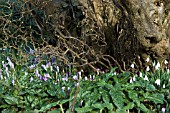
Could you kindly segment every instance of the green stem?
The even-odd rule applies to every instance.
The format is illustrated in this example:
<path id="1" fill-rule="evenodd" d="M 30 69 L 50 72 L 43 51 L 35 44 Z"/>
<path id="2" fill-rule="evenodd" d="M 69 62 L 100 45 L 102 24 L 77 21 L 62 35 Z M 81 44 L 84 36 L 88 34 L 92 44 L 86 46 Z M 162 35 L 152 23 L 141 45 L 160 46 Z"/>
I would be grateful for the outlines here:
<path id="1" fill-rule="evenodd" d="M 61 109 L 62 113 L 64 113 L 64 108 L 63 110 L 62 104 L 59 104 L 59 105 Z"/>

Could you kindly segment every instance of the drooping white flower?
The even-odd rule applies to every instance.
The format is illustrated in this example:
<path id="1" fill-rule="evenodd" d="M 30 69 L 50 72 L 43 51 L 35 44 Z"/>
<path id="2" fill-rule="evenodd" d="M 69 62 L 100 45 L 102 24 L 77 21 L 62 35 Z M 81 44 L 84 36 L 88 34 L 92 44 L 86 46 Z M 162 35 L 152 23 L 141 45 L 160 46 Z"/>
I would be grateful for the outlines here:
<path id="1" fill-rule="evenodd" d="M 88 80 L 87 76 L 86 78 L 85 76 L 85 80 Z"/>
<path id="2" fill-rule="evenodd" d="M 15 80 L 13 78 L 12 82 L 13 86 L 15 84 Z"/>
<path id="3" fill-rule="evenodd" d="M 163 107 L 162 109 L 162 113 L 165 113 L 166 109 L 166 108 Z"/>
<path id="4" fill-rule="evenodd" d="M 170 71 L 169 69 L 167 69 L 167 73 L 169 73 Z"/>
<path id="5" fill-rule="evenodd" d="M 132 81 L 136 81 L 136 79 L 134 75 L 132 79 L 134 80 Z"/>
<path id="6" fill-rule="evenodd" d="M 146 62 L 149 62 L 150 58 L 149 60 L 149 56 L 146 60 Z"/>
<path id="7" fill-rule="evenodd" d="M 30 80 L 31 83 L 33 81 L 33 77 L 31 77 Z"/>
<path id="8" fill-rule="evenodd" d="M 160 85 L 160 79 L 157 79 L 155 82 L 155 84 Z"/>
<path id="9" fill-rule="evenodd" d="M 143 76 L 142 75 L 142 72 L 140 72 L 139 75 L 142 79 Z"/>
<path id="10" fill-rule="evenodd" d="M 63 92 L 65 89 L 65 87 L 62 87 Z"/>
<path id="11" fill-rule="evenodd" d="M 166 59 L 164 62 L 165 65 L 169 63 L 168 62 Z"/>
<path id="12" fill-rule="evenodd" d="M 158 70 L 160 67 L 160 63 L 158 62 L 155 67 L 155 70 Z"/>
<path id="13" fill-rule="evenodd" d="M 133 81 L 132 77 L 130 80 L 130 83 L 134 82 Z"/>
<path id="14" fill-rule="evenodd" d="M 163 88 L 165 88 L 165 84 L 163 84 Z"/>
<path id="15" fill-rule="evenodd" d="M 11 68 L 14 69 L 14 62 L 13 64 L 9 57 L 7 57 L 8 63 Z"/>
<path id="16" fill-rule="evenodd" d="M 155 60 L 152 64 L 153 67 L 155 67 L 156 63 L 155 64 Z"/>
<path id="17" fill-rule="evenodd" d="M 150 70 L 149 66 L 147 66 L 146 71 L 148 72 Z"/>
<path id="18" fill-rule="evenodd" d="M 144 80 L 149 81 L 148 77 L 145 75 Z"/>
<path id="19" fill-rule="evenodd" d="M 134 68 L 134 64 L 130 64 L 132 65 L 129 67 Z"/>
<path id="20" fill-rule="evenodd" d="M 57 68 L 57 72 L 59 72 L 59 66 L 55 67 Z"/>

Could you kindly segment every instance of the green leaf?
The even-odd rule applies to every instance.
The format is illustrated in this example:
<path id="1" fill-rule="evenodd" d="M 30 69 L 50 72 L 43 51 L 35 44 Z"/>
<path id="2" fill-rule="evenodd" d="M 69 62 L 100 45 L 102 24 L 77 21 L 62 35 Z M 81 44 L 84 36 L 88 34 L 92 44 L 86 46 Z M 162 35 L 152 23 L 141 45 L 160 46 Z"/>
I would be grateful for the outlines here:
<path id="1" fill-rule="evenodd" d="M 126 111 L 121 109 L 117 109 L 116 112 L 117 113 L 128 113 Z"/>
<path id="2" fill-rule="evenodd" d="M 124 107 L 123 106 L 123 110 L 129 110 L 134 108 L 135 104 L 133 102 L 129 102 L 131 103 L 128 103 L 128 105 Z"/>
<path id="3" fill-rule="evenodd" d="M 40 112 L 43 112 L 50 109 L 50 108 L 55 106 L 59 104 L 59 102 L 54 102 L 49 104 L 48 104 L 42 107 L 41 106 Z"/>
<path id="4" fill-rule="evenodd" d="M 6 102 L 11 105 L 19 104 L 18 103 L 18 99 L 17 98 L 6 95 L 6 96 L 3 97 L 5 101 Z"/>
<path id="5" fill-rule="evenodd" d="M 113 102 L 116 106 L 118 109 L 122 109 L 124 105 L 124 100 L 123 96 L 124 96 L 123 92 L 119 91 L 110 90 L 112 91 L 109 92 L 111 97 L 112 97 Z"/>
<path id="6" fill-rule="evenodd" d="M 163 104 L 164 99 L 164 95 L 162 94 L 153 94 L 147 93 L 143 96 L 149 101 L 152 101 L 156 104 L 160 103 Z"/>
<path id="7" fill-rule="evenodd" d="M 156 89 L 154 85 L 148 84 L 146 86 L 146 91 L 155 91 Z"/>
<path id="8" fill-rule="evenodd" d="M 75 109 L 78 113 L 82 113 L 91 112 L 92 110 L 92 108 L 88 107 L 84 107 L 82 108 L 75 108 Z"/>
<path id="9" fill-rule="evenodd" d="M 48 111 L 48 113 L 61 113 L 61 110 L 51 110 L 53 111 Z"/>
<path id="10" fill-rule="evenodd" d="M 147 112 L 149 111 L 149 108 L 148 110 L 144 104 L 140 104 L 140 106 L 139 106 L 142 111 L 146 113 Z"/>

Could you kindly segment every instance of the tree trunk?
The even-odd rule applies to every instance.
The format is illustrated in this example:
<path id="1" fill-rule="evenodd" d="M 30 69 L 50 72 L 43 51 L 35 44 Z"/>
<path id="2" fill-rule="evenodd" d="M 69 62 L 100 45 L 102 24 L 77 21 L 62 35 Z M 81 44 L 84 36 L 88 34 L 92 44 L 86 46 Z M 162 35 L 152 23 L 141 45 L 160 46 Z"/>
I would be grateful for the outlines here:
<path id="1" fill-rule="evenodd" d="M 59 28 L 58 33 L 63 37 L 62 35 L 69 35 L 76 37 L 80 42 L 73 40 L 73 38 L 69 40 L 72 46 L 78 46 L 67 49 L 72 55 L 74 62 L 79 62 L 78 65 L 91 64 L 96 68 L 102 66 L 106 68 L 110 68 L 115 65 L 119 67 L 120 70 L 126 70 L 133 61 L 139 56 L 142 58 L 143 62 L 149 56 L 154 59 L 159 60 L 168 59 L 170 52 L 170 46 L 169 42 L 170 34 L 170 1 L 168 0 L 109 0 L 53 0 L 47 3 L 44 9 L 46 13 L 46 16 L 52 18 L 53 24 L 56 24 L 57 28 Z M 80 60 L 74 60 L 78 58 Z M 73 55 L 73 51 L 75 52 Z M 78 55 L 77 57 L 74 55 Z"/>

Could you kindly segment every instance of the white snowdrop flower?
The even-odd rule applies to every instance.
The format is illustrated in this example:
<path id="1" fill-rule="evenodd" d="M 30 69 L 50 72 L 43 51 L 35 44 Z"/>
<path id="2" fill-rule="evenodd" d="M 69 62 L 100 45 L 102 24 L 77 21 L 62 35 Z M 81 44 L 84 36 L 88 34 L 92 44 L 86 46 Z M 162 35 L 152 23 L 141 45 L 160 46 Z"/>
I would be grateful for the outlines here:
<path id="1" fill-rule="evenodd" d="M 170 71 L 169 69 L 167 69 L 167 73 L 169 73 Z"/>
<path id="2" fill-rule="evenodd" d="M 25 72 L 26 77 L 28 74 L 28 72 Z"/>
<path id="3" fill-rule="evenodd" d="M 155 67 L 155 70 L 158 70 L 160 67 L 160 63 L 158 62 Z"/>
<path id="4" fill-rule="evenodd" d="M 29 53 L 32 54 L 34 54 L 34 50 L 30 48 L 30 49 Z"/>
<path id="5" fill-rule="evenodd" d="M 163 88 L 165 88 L 165 84 L 163 84 Z"/>
<path id="6" fill-rule="evenodd" d="M 132 79 L 134 80 L 132 81 L 136 81 L 136 79 L 134 75 Z"/>
<path id="7" fill-rule="evenodd" d="M 85 80 L 88 80 L 87 76 L 86 78 L 85 76 Z"/>
<path id="8" fill-rule="evenodd" d="M 146 60 L 146 62 L 149 62 L 150 58 L 149 60 L 149 56 Z"/>
<path id="9" fill-rule="evenodd" d="M 65 89 L 65 87 L 62 87 L 63 92 Z"/>
<path id="10" fill-rule="evenodd" d="M 8 63 L 11 68 L 14 69 L 14 62 L 13 64 L 9 57 L 7 57 Z"/>
<path id="11" fill-rule="evenodd" d="M 28 67 L 31 69 L 32 69 L 36 66 L 35 65 L 35 64 L 32 65 Z"/>
<path id="12" fill-rule="evenodd" d="M 114 72 L 114 75 L 117 75 L 117 72 Z"/>
<path id="13" fill-rule="evenodd" d="M 90 81 L 94 80 L 93 79 L 91 74 L 90 77 Z"/>
<path id="14" fill-rule="evenodd" d="M 134 68 L 134 64 L 130 64 L 132 65 L 129 67 Z"/>
<path id="15" fill-rule="evenodd" d="M 99 68 L 95 69 L 97 70 L 97 75 L 101 74 L 100 73 L 100 69 Z"/>
<path id="16" fill-rule="evenodd" d="M 95 79 L 95 75 L 93 75 L 93 79 Z"/>
<path id="17" fill-rule="evenodd" d="M 166 59 L 164 62 L 165 65 L 169 63 L 168 62 Z"/>
<path id="18" fill-rule="evenodd" d="M 144 80 L 149 81 L 148 77 L 145 75 Z"/>
<path id="19" fill-rule="evenodd" d="M 30 80 L 31 83 L 33 81 L 33 77 L 31 77 Z"/>
<path id="20" fill-rule="evenodd" d="M 166 108 L 163 107 L 162 109 L 162 113 L 165 113 L 166 109 Z"/>
<path id="21" fill-rule="evenodd" d="M 76 83 L 75 86 L 79 86 L 79 83 Z"/>
<path id="22" fill-rule="evenodd" d="M 81 71 L 80 72 L 79 70 L 78 75 L 81 76 Z"/>
<path id="23" fill-rule="evenodd" d="M 57 68 L 57 72 L 59 72 L 59 66 L 55 67 Z"/>
<path id="24" fill-rule="evenodd" d="M 155 60 L 152 64 L 153 67 L 155 67 L 156 63 L 155 64 Z"/>
<path id="25" fill-rule="evenodd" d="M 47 72 L 47 68 L 46 65 L 40 65 L 46 70 Z"/>
<path id="26" fill-rule="evenodd" d="M 157 79 L 155 82 L 155 84 L 160 85 L 160 79 Z"/>
<path id="27" fill-rule="evenodd" d="M 140 72 L 139 75 L 142 79 L 143 76 L 142 75 L 142 72 Z"/>
<path id="28" fill-rule="evenodd" d="M 132 77 L 130 80 L 130 83 L 134 82 L 133 81 Z"/>
<path id="29" fill-rule="evenodd" d="M 146 71 L 149 71 L 150 70 L 149 66 L 147 66 Z"/>
<path id="30" fill-rule="evenodd" d="M 13 78 L 12 82 L 13 86 L 15 84 L 15 80 Z"/>

